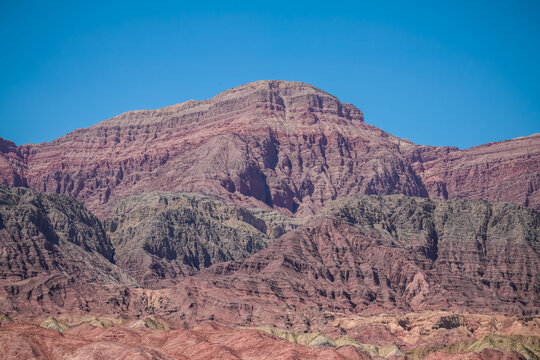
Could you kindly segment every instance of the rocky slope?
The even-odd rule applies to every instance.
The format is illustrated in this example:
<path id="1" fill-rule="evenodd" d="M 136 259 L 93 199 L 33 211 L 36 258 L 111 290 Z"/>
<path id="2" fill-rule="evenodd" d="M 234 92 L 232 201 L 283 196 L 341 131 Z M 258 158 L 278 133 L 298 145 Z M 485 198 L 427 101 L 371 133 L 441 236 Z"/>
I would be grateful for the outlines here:
<path id="1" fill-rule="evenodd" d="M 515 318 L 500 316 L 429 312 L 418 314 L 408 314 L 400 318 L 387 315 L 361 319 L 340 319 L 339 324 L 353 329 L 350 335 L 332 337 L 322 333 L 296 333 L 276 328 L 231 328 L 212 322 L 205 322 L 190 329 L 178 329 L 175 324 L 156 316 L 140 318 L 129 317 L 97 316 L 90 314 L 65 314 L 32 321 L 21 321 L 4 318 L 0 323 L 0 343 L 4 357 L 29 359 L 38 358 L 94 358 L 98 356 L 103 359 L 131 358 L 154 359 L 249 359 L 266 358 L 270 352 L 275 359 L 408 359 L 412 360 L 449 358 L 458 359 L 537 359 L 540 353 L 540 338 L 530 334 L 537 331 L 540 318 Z M 430 345 L 412 342 L 404 343 L 399 340 L 417 338 L 419 330 Z M 376 336 L 381 333 L 381 329 L 385 329 L 394 343 L 389 345 L 381 344 L 386 340 Z M 376 343 L 362 343 L 358 340 L 366 337 L 358 332 L 371 332 Z M 454 326 L 446 318 L 460 318 L 458 324 Z M 456 339 L 452 344 L 448 343 L 449 339 Z M 355 322 L 361 326 L 355 328 Z"/>
<path id="2" fill-rule="evenodd" d="M 130 312 L 143 311 L 146 304 L 139 302 L 137 286 L 162 287 L 170 286 L 186 275 L 193 275 L 201 269 L 218 262 L 241 259 L 264 248 L 278 236 L 299 226 L 303 221 L 289 218 L 279 212 L 257 209 L 249 210 L 193 194 L 153 193 L 126 198 L 116 206 L 114 216 L 101 221 L 94 216 L 78 201 L 63 195 L 36 192 L 25 188 L 8 188 L 0 185 L 0 242 L 2 249 L 0 256 L 0 311 L 20 311 L 29 313 L 44 311 L 60 311 L 68 309 L 91 310 L 102 308 L 112 312 L 127 311 L 128 302 L 132 300 Z"/>
<path id="3" fill-rule="evenodd" d="M 187 102 L 156 110 L 132 111 L 102 122 L 87 129 L 79 129 L 50 143 L 17 146 L 6 140 L 0 141 L 0 179 L 5 185 L 26 186 L 39 191 L 68 194 L 84 202 L 91 211 L 101 217 L 108 216 L 117 201 L 128 196 L 153 190 L 199 192 L 243 205 L 275 208 L 287 214 L 310 216 L 326 203 L 339 197 L 363 194 L 401 194 L 417 196 L 482 198 L 492 200 L 505 200 L 540 210 L 540 135 L 460 151 L 456 148 L 420 146 L 388 134 L 364 122 L 362 112 L 352 105 L 342 103 L 335 97 L 308 84 L 282 81 L 258 81 L 226 91 L 209 100 Z"/>
<path id="4" fill-rule="evenodd" d="M 275 211 L 249 210 L 236 206 L 231 206 L 200 195 L 175 193 L 155 192 L 142 195 L 129 197 L 119 202 L 113 210 L 113 216 L 104 220 L 105 227 L 115 249 L 115 262 L 146 287 L 155 284 L 164 287 L 187 275 L 192 275 L 201 269 L 220 262 L 242 259 L 263 249 L 277 237 L 299 226 L 303 221 L 289 218 Z"/>
<path id="5" fill-rule="evenodd" d="M 243 359 L 267 359 L 270 353 L 274 359 L 297 359 L 362 360 L 370 358 L 352 347 L 318 349 L 291 343 L 254 330 L 246 330 L 232 329 L 209 322 L 189 330 L 157 330 L 151 331 L 142 329 L 117 327 L 105 329 L 82 325 L 68 330 L 62 334 L 53 330 L 42 329 L 34 325 L 11 325 L 0 329 L 0 342 L 5 358 L 12 359 L 125 359 L 183 360 L 224 359 L 230 360 Z"/>
<path id="6" fill-rule="evenodd" d="M 413 158 L 413 167 L 420 176 L 430 198 L 462 198 L 512 202 L 520 205 L 527 206 L 540 210 L 540 194 L 538 190 L 540 183 L 540 165 L 539 161 L 540 151 L 540 133 L 531 136 L 473 147 L 469 149 L 452 151 L 445 154 L 439 149 L 433 151 L 422 148 L 417 152 L 418 158 Z"/>
<path id="7" fill-rule="evenodd" d="M 22 188 L 7 188 L 0 185 L 0 311 L 36 312 L 55 309 L 72 308 L 84 309 L 98 302 L 102 307 L 113 289 L 137 285 L 134 280 L 111 262 L 114 256 L 114 250 L 99 220 L 74 199 L 56 194 L 43 194 Z"/>
<path id="8" fill-rule="evenodd" d="M 76 200 L 62 195 L 38 193 L 28 189 L 0 187 L 0 270 L 0 311 L 9 315 L 0 317 L 0 342 L 12 358 L 47 356 L 56 358 L 137 356 L 143 358 L 255 358 L 275 351 L 277 358 L 305 357 L 346 359 L 393 358 L 455 358 L 461 356 L 473 359 L 534 358 L 538 346 L 540 275 L 540 213 L 508 203 L 493 203 L 475 200 L 434 200 L 402 196 L 364 196 L 339 199 L 325 206 L 305 223 L 272 211 L 231 206 L 200 195 L 156 192 L 127 198 L 116 205 L 113 217 L 100 221 Z M 25 323 L 29 318 L 58 314 L 39 323 L 50 329 L 65 332 L 60 336 Z M 107 315 L 78 321 L 67 313 L 96 312 Z M 115 327 L 133 318 L 129 328 L 96 329 L 91 326 Z M 469 312 L 500 312 L 517 316 L 465 314 Z M 139 327 L 161 329 L 152 333 L 142 332 Z M 227 325 L 200 325 L 208 320 Z M 16 319 L 12 324 L 4 325 L 9 316 Z M 450 309 L 444 313 L 425 310 Z M 235 329 L 238 325 L 257 329 Z"/>
<path id="9" fill-rule="evenodd" d="M 267 248 L 244 260 L 217 264 L 182 282 L 173 290 L 153 294 L 152 308 L 158 312 L 170 306 L 180 310 L 185 318 L 213 319 L 235 325 L 269 323 L 279 327 L 302 331 L 324 328 L 336 314 L 358 313 L 369 314 L 400 311 L 417 311 L 429 309 L 456 309 L 526 314 L 539 312 L 540 275 L 540 214 L 533 210 L 506 203 L 493 204 L 482 201 L 451 200 L 447 201 L 412 198 L 397 195 L 386 197 L 369 196 L 343 200 L 333 204 L 302 227 L 283 236 Z M 172 299 L 172 292 L 177 297 L 164 307 L 156 300 L 162 298 Z"/>
<path id="10" fill-rule="evenodd" d="M 312 86 L 298 82 L 260 81 L 231 89 L 205 101 L 191 101 L 161 109 L 126 113 L 44 144 L 19 146 L 0 138 L 0 184 L 27 188 L 0 188 L 0 358 L 62 358 L 243 359 L 248 358 L 307 359 L 537 359 L 540 355 L 540 318 L 540 134 L 466 149 L 415 145 L 365 123 L 361 111 Z"/>
<path id="11" fill-rule="evenodd" d="M 336 314 L 402 312 L 432 309 L 460 309 L 525 314 L 538 313 L 540 286 L 540 213 L 511 204 L 456 199 L 449 201 L 406 197 L 401 195 L 356 197 L 334 201 L 302 226 L 283 235 L 263 250 L 249 254 L 272 241 L 271 232 L 280 224 L 279 232 L 298 226 L 297 222 L 268 211 L 248 211 L 196 195 L 157 193 L 127 199 L 119 204 L 114 217 L 105 221 L 108 235 L 99 221 L 73 199 L 54 194 L 40 194 L 29 190 L 2 188 L 1 229 L 3 249 L 1 260 L 4 311 L 18 310 L 27 312 L 105 309 L 109 311 L 144 314 L 155 313 L 190 323 L 211 319 L 234 325 L 270 325 L 302 331 L 324 328 Z M 218 262 L 196 275 L 181 279 L 177 273 L 169 274 L 162 270 L 188 268 L 188 276 L 214 262 Z M 133 277 L 143 284 L 161 289 L 139 288 Z M 143 259 L 132 258 L 132 252 Z"/>

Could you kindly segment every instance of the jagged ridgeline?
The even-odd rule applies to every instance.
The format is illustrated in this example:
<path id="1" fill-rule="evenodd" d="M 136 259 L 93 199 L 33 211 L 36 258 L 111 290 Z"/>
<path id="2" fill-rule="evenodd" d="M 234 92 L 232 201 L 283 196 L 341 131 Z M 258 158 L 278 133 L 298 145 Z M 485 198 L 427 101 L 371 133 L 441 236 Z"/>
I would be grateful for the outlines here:
<path id="1" fill-rule="evenodd" d="M 1 278 L 16 281 L 58 272 L 78 276 L 97 281 L 105 281 L 130 282 L 129 277 L 125 277 L 123 272 L 111 263 L 114 257 L 114 249 L 102 226 L 101 222 L 79 202 L 68 196 L 46 193 L 40 193 L 24 188 L 8 188 L 0 185 L 0 237 L 2 248 L 0 260 Z"/>
<path id="2" fill-rule="evenodd" d="M 12 358 L 53 357 L 79 358 L 68 342 L 79 343 L 77 353 L 112 358 L 124 357 L 191 358 L 209 349 L 213 358 L 229 357 L 258 348 L 263 357 L 288 348 L 281 358 L 366 359 L 370 358 L 455 359 L 538 359 L 540 298 L 540 134 L 465 149 L 418 145 L 369 125 L 358 108 L 306 83 L 266 80 L 239 86 L 202 101 L 190 101 L 154 110 L 131 111 L 68 134 L 48 143 L 20 145 L 0 138 L 0 258 L 0 348 Z"/>
<path id="3" fill-rule="evenodd" d="M 309 217 L 335 198 L 358 195 L 391 194 L 437 198 L 461 198 L 511 202 L 540 210 L 540 134 L 464 149 L 418 145 L 390 134 L 365 122 L 361 110 L 316 87 L 305 83 L 269 80 L 253 82 L 223 92 L 208 100 L 186 102 L 154 110 L 131 111 L 98 123 L 86 129 L 78 129 L 49 143 L 17 145 L 0 138 L 0 184 L 28 187 L 38 191 L 68 194 L 83 202 L 99 218 L 110 216 L 116 203 L 128 196 L 153 191 L 167 191 L 201 193 L 243 206 L 270 208 L 298 217 Z"/>
<path id="4" fill-rule="evenodd" d="M 212 306 L 199 307 L 199 316 L 215 316 L 216 320 L 237 319 L 238 325 L 244 322 L 267 323 L 299 331 L 311 331 L 328 323 L 325 311 L 337 313 L 374 313 L 403 311 L 407 312 L 442 309 L 468 311 L 492 311 L 510 314 L 536 314 L 539 310 L 540 268 L 539 249 L 540 215 L 537 211 L 508 203 L 491 203 L 480 200 L 434 200 L 396 195 L 384 196 L 364 196 L 338 200 L 307 221 L 303 226 L 284 235 L 267 248 L 243 260 L 218 264 L 201 272 L 197 277 L 205 280 L 197 285 L 197 295 L 190 298 L 190 303 L 206 301 L 231 310 L 224 311 Z M 182 283 L 182 291 L 195 293 L 193 283 Z"/>
<path id="5" fill-rule="evenodd" d="M 144 284 L 149 284 L 159 279 L 173 279 L 193 274 L 199 270 L 220 262 L 242 259 L 265 248 L 277 237 L 300 226 L 305 221 L 288 217 L 278 212 L 259 209 L 250 209 L 229 205 L 198 194 L 192 194 L 161 192 L 154 192 L 123 199 L 115 206 L 112 217 L 104 220 L 105 227 L 116 251 L 115 261 L 132 275 Z"/>
<path id="6" fill-rule="evenodd" d="M 335 200 L 309 219 L 294 219 L 275 211 L 234 206 L 197 194 L 154 192 L 125 198 L 114 207 L 112 216 L 100 221 L 78 201 L 63 195 L 36 192 L 28 189 L 0 187 L 0 240 L 3 246 L 0 261 L 0 313 L 29 314 L 84 312 L 132 316 L 137 326 L 151 326 L 139 319 L 157 315 L 174 324 L 181 323 L 188 327 L 209 319 L 233 326 L 250 326 L 310 347 L 336 348 L 350 346 L 368 356 L 406 355 L 412 358 L 437 357 L 440 351 L 458 354 L 469 351 L 483 354 L 485 347 L 501 352 L 515 352 L 532 359 L 537 353 L 538 338 L 528 335 L 537 322 L 540 263 L 540 215 L 537 211 L 508 203 L 491 203 L 480 200 L 433 200 L 400 195 L 351 197 Z M 460 315 L 442 316 L 429 327 L 434 333 L 451 332 L 456 344 L 432 340 L 428 345 L 405 348 L 392 343 L 378 345 L 361 340 L 363 329 L 355 339 L 355 328 L 344 330 L 356 316 L 392 312 L 403 313 L 439 309 L 454 311 L 500 312 L 524 316 L 519 332 L 511 325 L 513 336 L 475 336 L 470 340 L 461 333 L 474 331 L 476 321 Z M 412 337 L 418 325 L 410 313 L 395 323 Z M 44 321 L 41 326 L 60 331 L 70 330 L 54 317 Z M 399 343 L 397 332 L 390 337 Z"/>
<path id="7" fill-rule="evenodd" d="M 158 287 L 174 286 L 186 276 L 202 282 L 223 278 L 214 287 L 225 287 L 221 295 L 239 298 L 251 294 L 280 292 L 269 304 L 277 313 L 296 302 L 317 309 L 331 308 L 348 312 L 361 312 L 367 309 L 392 309 L 413 310 L 433 308 L 486 308 L 514 313 L 534 313 L 539 310 L 538 295 L 540 287 L 539 242 L 540 215 L 534 210 L 507 203 L 492 203 L 475 200 L 430 200 L 399 195 L 354 197 L 335 201 L 305 223 L 274 211 L 242 208 L 195 194 L 155 192 L 127 198 L 117 204 L 113 216 L 101 222 L 77 201 L 67 196 L 38 193 L 28 189 L 0 187 L 0 233 L 3 249 L 0 265 L 9 300 L 20 301 L 23 293 L 39 302 L 47 301 L 62 307 L 70 286 L 74 292 L 84 283 Z M 253 289 L 235 286 L 248 280 Z M 220 264 L 198 275 L 201 270 L 215 264 Z M 219 310 L 212 308 L 199 311 L 213 313 Z M 277 318 L 277 326 L 287 324 Z M 69 306 L 80 306 L 81 301 Z"/>

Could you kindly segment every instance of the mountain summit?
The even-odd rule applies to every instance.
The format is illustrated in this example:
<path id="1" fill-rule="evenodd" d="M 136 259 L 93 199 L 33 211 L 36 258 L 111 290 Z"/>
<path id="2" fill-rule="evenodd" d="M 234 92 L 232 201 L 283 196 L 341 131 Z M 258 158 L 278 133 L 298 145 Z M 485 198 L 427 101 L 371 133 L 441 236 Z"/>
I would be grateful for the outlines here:
<path id="1" fill-rule="evenodd" d="M 505 201 L 540 209 L 540 136 L 533 136 L 461 150 L 451 147 L 420 146 L 394 136 L 364 122 L 362 112 L 353 105 L 340 102 L 336 97 L 305 83 L 270 80 L 253 82 L 225 91 L 210 99 L 202 101 L 190 101 L 156 110 L 143 110 L 127 112 L 86 129 L 78 129 L 49 143 L 19 146 L 2 139 L 0 146 L 0 183 L 11 186 L 25 186 L 39 191 L 68 194 L 80 200 L 99 217 L 110 215 L 113 207 L 121 199 L 151 190 L 197 192 L 242 205 L 277 209 L 288 215 L 309 216 L 329 201 L 341 197 L 366 194 L 401 194 L 420 197 L 447 198 L 459 197 L 497 201 Z"/>
<path id="2" fill-rule="evenodd" d="M 299 82 L 294 82 L 275 80 L 264 80 L 250 83 L 225 91 L 208 100 L 200 101 L 191 100 L 156 110 L 145 110 L 131 111 L 120 115 L 96 125 L 98 127 L 133 126 L 150 125 L 157 122 L 168 123 L 178 121 L 184 125 L 196 122 L 202 117 L 207 118 L 211 122 L 221 123 L 225 120 L 237 122 L 244 120 L 265 122 L 271 120 L 274 115 L 285 121 L 274 122 L 273 125 L 291 126 L 295 121 L 304 120 L 307 113 L 322 115 L 321 121 L 336 121 L 343 124 L 351 120 L 363 121 L 363 113 L 352 105 L 343 103 L 337 98 L 311 85 Z M 309 119 L 314 120 L 313 116 Z"/>

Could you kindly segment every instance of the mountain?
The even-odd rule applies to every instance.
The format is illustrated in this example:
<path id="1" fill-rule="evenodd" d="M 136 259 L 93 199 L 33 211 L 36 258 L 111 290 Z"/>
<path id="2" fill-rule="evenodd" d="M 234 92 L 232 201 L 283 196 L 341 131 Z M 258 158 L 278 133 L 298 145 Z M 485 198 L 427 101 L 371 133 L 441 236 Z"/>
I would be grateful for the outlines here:
<path id="1" fill-rule="evenodd" d="M 352 197 L 331 202 L 303 225 L 274 211 L 239 208 L 200 195 L 155 192 L 128 198 L 118 203 L 111 218 L 100 221 L 73 198 L 61 195 L 37 193 L 29 189 L 0 187 L 0 211 L 2 244 L 0 310 L 10 316 L 0 315 L 0 342 L 11 358 L 47 356 L 57 358 L 139 356 L 143 358 L 209 359 L 229 353 L 240 359 L 266 356 L 269 351 L 281 358 L 301 357 L 349 359 L 392 358 L 495 358 L 534 359 L 540 351 L 538 338 L 540 277 L 540 213 L 508 203 L 492 203 L 476 200 L 434 200 L 397 195 Z M 186 256 L 192 248 L 209 256 L 208 268 L 194 266 L 195 258 Z M 183 274 L 167 274 L 156 270 L 176 267 L 190 270 Z M 266 248 L 251 255 L 246 245 L 252 243 Z M 223 262 L 223 254 L 237 260 Z M 144 261 L 151 257 L 152 267 Z"/>
<path id="2" fill-rule="evenodd" d="M 200 195 L 156 192 L 127 198 L 118 203 L 113 216 L 101 221 L 94 216 L 79 202 L 69 196 L 47 193 L 39 193 L 29 189 L 0 187 L 0 242 L 2 249 L 0 256 L 0 311 L 16 311 L 29 313 L 72 310 L 142 311 L 139 304 L 128 310 L 125 305 L 132 296 L 130 290 L 142 287 L 167 287 L 215 263 L 242 259 L 268 246 L 276 237 L 301 225 L 302 220 L 291 219 L 278 212 L 259 209 L 247 209 L 222 203 Z M 134 296 L 135 303 L 139 300 Z"/>
<path id="3" fill-rule="evenodd" d="M 430 198 L 453 198 L 482 199 L 492 201 L 506 201 L 540 210 L 540 193 L 538 189 L 540 182 L 540 152 L 540 134 L 535 134 L 530 136 L 478 146 L 469 149 L 452 151 L 442 155 L 438 149 L 433 155 L 430 150 L 426 152 L 419 151 L 419 157 L 413 161 L 413 167 L 420 176 Z"/>
<path id="4" fill-rule="evenodd" d="M 368 194 L 402 194 L 412 196 L 444 198 L 458 197 L 511 202 L 540 210 L 540 135 L 462 150 L 450 147 L 421 146 L 396 137 L 365 123 L 362 112 L 352 105 L 340 102 L 337 98 L 308 84 L 282 81 L 258 81 L 226 91 L 209 100 L 187 102 L 159 109 L 128 112 L 85 129 L 79 129 L 49 143 L 17 146 L 8 140 L 0 140 L 0 179 L 5 185 L 29 187 L 38 191 L 68 194 L 83 202 L 93 213 L 102 218 L 111 215 L 114 205 L 125 197 L 155 190 L 200 193 L 245 206 L 273 208 L 291 216 L 308 217 L 328 202 L 341 197 Z"/>
<path id="5" fill-rule="evenodd" d="M 19 145 L 0 138 L 0 346 L 10 358 L 90 358 L 237 359 L 274 357 L 278 358 L 393 359 L 536 359 L 540 353 L 540 194 L 540 134 L 465 149 L 417 145 L 364 123 L 362 111 L 313 86 L 297 82 L 259 81 L 228 90 L 207 101 L 190 101 L 161 109 L 129 112 L 46 143 Z"/>
<path id="6" fill-rule="evenodd" d="M 94 216 L 80 203 L 69 197 L 56 194 L 44 194 L 21 188 L 7 188 L 0 185 L 0 242 L 1 246 L 0 261 L 0 312 L 14 311 L 31 313 L 66 308 L 90 309 L 99 302 L 99 308 L 112 310 L 112 306 L 105 304 L 110 295 L 119 289 L 137 285 L 136 281 L 111 262 L 114 256 L 114 249 L 99 220 Z"/>
<path id="7" fill-rule="evenodd" d="M 539 245 L 540 213 L 511 204 L 471 200 L 433 200 L 396 195 L 355 197 L 333 201 L 304 224 L 274 211 L 238 208 L 200 195 L 155 192 L 127 198 L 116 205 L 113 217 L 100 221 L 77 201 L 64 195 L 40 193 L 27 189 L 0 187 L 0 239 L 2 243 L 0 310 L 10 316 L 0 315 L 0 331 L 12 316 L 17 321 L 0 332 L 0 341 L 14 358 L 25 355 L 31 342 L 44 357 L 50 342 L 71 349 L 61 356 L 69 357 L 108 353 L 107 357 L 140 355 L 198 358 L 185 350 L 193 340 L 213 333 L 214 324 L 198 333 L 198 324 L 211 320 L 233 328 L 220 326 L 215 338 L 199 341 L 200 347 L 215 347 L 201 358 L 210 358 L 232 350 L 240 359 L 283 348 L 282 358 L 310 354 L 317 358 L 332 356 L 344 359 L 403 356 L 419 359 L 449 352 L 457 356 L 470 352 L 471 358 L 481 358 L 493 341 L 483 337 L 487 332 L 503 334 L 487 355 L 534 358 L 539 307 L 540 273 Z M 190 330 L 145 334 L 131 327 L 171 327 L 146 317 L 157 315 L 167 319 L 173 328 Z M 55 313 L 60 321 L 50 318 L 40 325 L 52 329 L 46 332 L 26 321 Z M 466 315 L 466 312 L 518 314 L 497 320 L 491 315 Z M 134 318 L 129 329 L 98 330 L 120 324 Z M 261 331 L 287 339 L 287 344 L 265 336 Z M 163 272 L 162 269 L 187 269 L 185 274 Z M 163 340 L 174 336 L 175 350 Z M 134 348 L 133 343 L 142 337 L 150 339 Z M 60 338 L 52 330 L 64 331 L 76 326 Z M 252 331 L 237 330 L 237 326 L 250 326 Z M 210 262 L 197 262 L 198 254 Z M 533 337 L 506 338 L 513 334 Z M 109 314 L 110 319 L 90 314 Z M 425 312 L 444 308 L 445 312 Z"/>
<path id="8" fill-rule="evenodd" d="M 476 200 L 432 200 L 394 195 L 385 197 L 371 196 L 357 197 L 334 202 L 300 228 L 285 234 L 265 249 L 243 260 L 217 264 L 182 282 L 174 289 L 175 299 L 169 304 L 186 316 L 198 319 L 211 319 L 235 325 L 255 323 L 271 323 L 275 326 L 302 331 L 322 329 L 335 314 L 368 314 L 450 309 L 456 310 L 513 314 L 536 314 L 539 310 L 540 276 L 540 213 L 508 203 L 492 203 Z M 164 311 L 158 305 L 154 311 Z"/>
<path id="9" fill-rule="evenodd" d="M 324 328 L 328 312 L 344 314 L 367 314 L 448 309 L 494 311 L 509 314 L 536 314 L 539 310 L 540 276 L 540 214 L 534 210 L 507 203 L 491 203 L 479 200 L 431 200 L 400 195 L 355 197 L 333 201 L 304 224 L 271 211 L 249 210 L 229 205 L 198 195 L 163 193 L 151 193 L 126 199 L 117 205 L 114 216 L 101 222 L 76 201 L 66 196 L 38 193 L 27 189 L 2 187 L 0 211 L 3 250 L 1 260 L 4 307 L 29 312 L 63 309 L 68 311 L 100 308 L 104 302 L 112 312 L 159 314 L 191 323 L 211 319 L 234 325 L 253 324 L 286 327 L 301 331 Z M 286 233 L 274 240 L 273 234 L 276 228 Z M 98 296 L 87 289 L 100 289 Z"/>
<path id="10" fill-rule="evenodd" d="M 153 192 L 126 198 L 118 203 L 113 210 L 113 216 L 104 220 L 104 225 L 115 251 L 115 262 L 145 286 L 155 285 L 166 286 L 162 279 L 167 279 L 169 284 L 187 275 L 192 275 L 201 269 L 208 267 L 215 263 L 233 260 L 239 260 L 263 249 L 275 239 L 284 233 L 298 227 L 303 221 L 289 218 L 275 211 L 248 209 L 223 203 L 200 195 L 178 193 Z"/>

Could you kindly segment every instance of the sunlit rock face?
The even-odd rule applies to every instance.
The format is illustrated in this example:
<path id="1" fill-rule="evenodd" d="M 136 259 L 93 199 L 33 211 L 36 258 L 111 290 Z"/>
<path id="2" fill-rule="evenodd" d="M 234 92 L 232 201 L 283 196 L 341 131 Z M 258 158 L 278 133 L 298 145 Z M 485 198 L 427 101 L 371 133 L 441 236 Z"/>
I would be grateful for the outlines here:
<path id="1" fill-rule="evenodd" d="M 534 359 L 540 357 L 540 212 L 540 134 L 466 149 L 417 145 L 366 124 L 360 110 L 310 85 L 298 82 L 260 81 L 228 90 L 209 100 L 188 102 L 156 110 L 134 111 L 73 132 L 50 143 L 19 145 L 0 138 L 0 347 L 5 358 L 263 359 L 270 354 L 276 359 Z"/>
<path id="2" fill-rule="evenodd" d="M 420 146 L 396 137 L 365 123 L 362 112 L 352 105 L 340 102 L 337 98 L 308 84 L 282 81 L 258 81 L 226 91 L 209 100 L 187 102 L 159 109 L 128 112 L 85 129 L 76 130 L 50 143 L 18 146 L 4 139 L 0 145 L 0 179 L 4 184 L 12 186 L 27 186 L 39 191 L 68 194 L 80 200 L 98 217 L 109 216 L 115 203 L 126 196 L 155 190 L 203 193 L 242 205 L 271 207 L 290 215 L 309 216 L 329 201 L 340 197 L 363 194 L 400 194 L 425 197 L 451 198 L 459 197 L 512 202 L 539 210 L 540 164 L 540 135 L 463 150 L 447 147 Z"/>

